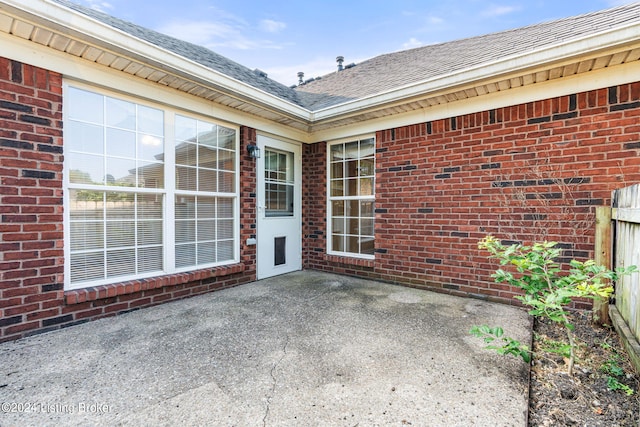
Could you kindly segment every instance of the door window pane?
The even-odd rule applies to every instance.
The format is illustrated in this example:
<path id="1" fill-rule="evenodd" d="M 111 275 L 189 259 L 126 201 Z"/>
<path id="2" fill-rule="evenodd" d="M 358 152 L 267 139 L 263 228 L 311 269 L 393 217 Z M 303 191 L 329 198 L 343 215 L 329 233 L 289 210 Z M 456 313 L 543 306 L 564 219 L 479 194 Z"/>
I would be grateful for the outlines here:
<path id="1" fill-rule="evenodd" d="M 293 153 L 289 152 L 282 152 L 267 148 L 265 151 L 265 193 L 264 197 L 265 203 L 265 216 L 272 217 L 293 216 L 294 210 L 294 172 Z"/>

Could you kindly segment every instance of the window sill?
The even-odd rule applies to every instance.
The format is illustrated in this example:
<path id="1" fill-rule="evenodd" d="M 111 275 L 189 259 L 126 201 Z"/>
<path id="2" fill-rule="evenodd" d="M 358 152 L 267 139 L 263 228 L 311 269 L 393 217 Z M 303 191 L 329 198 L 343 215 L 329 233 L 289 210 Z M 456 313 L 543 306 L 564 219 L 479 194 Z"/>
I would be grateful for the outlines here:
<path id="1" fill-rule="evenodd" d="M 64 294 L 65 303 L 69 305 L 109 298 L 149 290 L 178 285 L 211 278 L 231 275 L 244 272 L 245 268 L 245 263 L 232 264 L 234 265 L 223 266 L 207 269 L 156 277 L 152 278 L 138 280 L 134 280 L 118 283 L 65 291 Z"/>
<path id="2" fill-rule="evenodd" d="M 374 268 L 375 264 L 375 259 L 368 259 L 362 258 L 333 255 L 325 254 L 324 260 L 328 262 L 337 263 L 345 265 L 353 265 L 368 268 Z"/>

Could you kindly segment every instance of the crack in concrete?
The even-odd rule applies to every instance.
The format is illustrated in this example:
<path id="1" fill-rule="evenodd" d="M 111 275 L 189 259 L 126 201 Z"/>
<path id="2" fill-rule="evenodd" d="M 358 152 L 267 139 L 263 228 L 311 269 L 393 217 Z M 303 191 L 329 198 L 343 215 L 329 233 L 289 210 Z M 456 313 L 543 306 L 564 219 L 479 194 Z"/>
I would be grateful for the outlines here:
<path id="1" fill-rule="evenodd" d="M 270 371 L 270 375 L 272 379 L 272 386 L 270 392 L 266 397 L 266 403 L 265 414 L 263 418 L 263 427 L 267 427 L 267 420 L 269 415 L 271 402 L 274 396 L 278 381 L 277 377 L 275 374 L 276 370 L 287 355 L 287 348 L 290 342 L 290 338 L 289 334 L 286 334 L 281 356 L 273 365 Z M 332 292 L 334 289 L 330 287 L 309 298 L 305 301 L 307 304 Z M 294 314 L 294 318 L 297 318 L 302 309 L 298 309 Z M 340 287 L 344 285 L 344 283 L 338 282 L 338 286 Z"/>
<path id="2" fill-rule="evenodd" d="M 287 354 L 287 346 L 289 345 L 290 339 L 289 335 L 287 333 L 285 342 L 282 349 L 282 355 L 273 365 L 270 372 L 270 375 L 272 379 L 272 385 L 271 390 L 269 394 L 266 398 L 266 405 L 265 414 L 263 418 L 263 427 L 267 427 L 267 419 L 269 415 L 271 401 L 275 393 L 275 390 L 277 386 L 278 380 L 277 376 L 275 374 L 276 370 L 286 356 Z"/>

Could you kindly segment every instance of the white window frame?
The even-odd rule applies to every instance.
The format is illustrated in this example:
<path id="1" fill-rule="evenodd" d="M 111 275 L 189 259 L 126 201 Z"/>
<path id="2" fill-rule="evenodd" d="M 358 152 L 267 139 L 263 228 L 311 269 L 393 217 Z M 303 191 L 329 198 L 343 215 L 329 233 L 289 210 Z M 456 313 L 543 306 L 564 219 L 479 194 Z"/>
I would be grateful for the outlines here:
<path id="1" fill-rule="evenodd" d="M 69 183 L 69 156 L 65 156 L 63 177 L 64 207 L 63 223 L 64 231 L 64 254 L 65 258 L 64 273 L 64 290 L 70 290 L 142 279 L 233 264 L 240 261 L 240 149 L 240 131 L 239 126 L 211 117 L 183 110 L 176 106 L 156 103 L 141 97 L 123 94 L 74 81 L 64 81 L 63 86 L 63 124 L 68 116 L 69 105 L 67 95 L 70 87 L 164 111 L 164 189 L 148 189 L 136 187 L 111 187 L 114 191 L 144 194 L 161 194 L 163 198 L 163 216 L 162 220 L 163 242 L 163 270 L 134 275 L 125 275 L 98 280 L 75 283 L 71 283 L 71 268 L 70 205 L 69 192 L 74 189 L 85 189 L 97 191 L 105 191 L 106 186 Z M 208 197 L 233 198 L 233 259 L 222 262 L 216 262 L 183 268 L 175 268 L 175 195 L 189 193 L 177 189 L 175 183 L 175 120 L 176 114 L 226 127 L 235 130 L 235 180 L 233 193 L 204 192 L 193 192 L 191 194 Z"/>
<path id="2" fill-rule="evenodd" d="M 375 135 L 363 135 L 363 136 L 333 141 L 327 145 L 327 176 L 327 186 L 326 190 L 327 198 L 326 214 L 327 222 L 327 240 L 326 245 L 328 254 L 345 257 L 375 260 L 375 254 L 370 255 L 352 252 L 338 251 L 333 249 L 332 201 L 344 200 L 345 202 L 351 200 L 366 201 L 370 201 L 374 203 L 373 227 L 373 235 L 375 240 L 375 167 L 376 162 L 375 158 L 376 142 Z M 374 149 L 373 184 L 373 194 L 369 196 L 331 196 L 331 147 L 335 145 L 346 144 L 352 142 L 359 142 L 368 139 L 373 139 L 374 145 Z M 362 235 L 359 229 L 359 236 L 363 236 Z"/>

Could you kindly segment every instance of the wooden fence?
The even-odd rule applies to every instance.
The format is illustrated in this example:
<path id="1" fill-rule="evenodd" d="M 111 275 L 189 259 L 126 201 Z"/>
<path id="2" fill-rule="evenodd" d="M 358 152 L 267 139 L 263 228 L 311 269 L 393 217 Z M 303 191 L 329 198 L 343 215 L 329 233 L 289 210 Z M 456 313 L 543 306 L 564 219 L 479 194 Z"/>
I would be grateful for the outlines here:
<path id="1" fill-rule="evenodd" d="M 612 207 L 609 212 L 612 223 L 612 241 L 613 267 L 625 267 L 633 265 L 640 266 L 640 184 L 614 191 L 612 195 Z M 628 349 L 637 366 L 640 365 L 640 314 L 640 273 L 623 276 L 617 281 L 615 291 L 615 304 L 610 313 L 612 321 L 623 337 Z M 596 223 L 600 224 L 606 222 L 606 212 Z M 605 248 L 606 243 L 599 247 Z"/>

